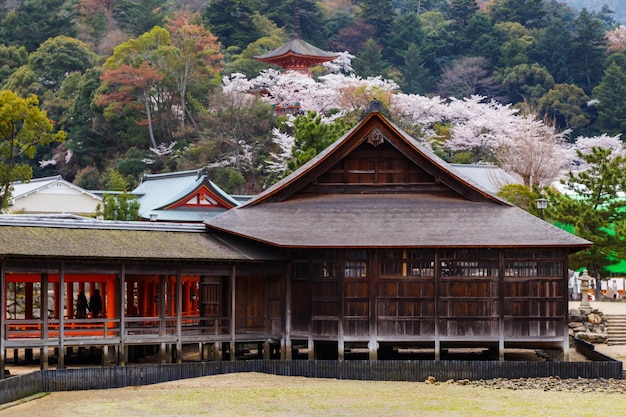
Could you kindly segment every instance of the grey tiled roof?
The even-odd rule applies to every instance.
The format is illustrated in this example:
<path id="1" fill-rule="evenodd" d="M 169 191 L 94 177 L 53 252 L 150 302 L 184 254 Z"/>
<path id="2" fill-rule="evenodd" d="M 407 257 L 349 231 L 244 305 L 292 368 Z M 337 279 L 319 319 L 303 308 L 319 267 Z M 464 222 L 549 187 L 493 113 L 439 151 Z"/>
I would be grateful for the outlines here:
<path id="1" fill-rule="evenodd" d="M 276 259 L 280 256 L 262 247 L 254 248 L 247 244 L 239 244 L 236 240 L 228 241 L 207 234 L 203 225 L 177 224 L 153 222 L 133 222 L 107 221 L 83 218 L 76 216 L 0 216 L 0 257 L 74 258 L 93 259 L 190 261 L 227 261 Z"/>
<path id="2" fill-rule="evenodd" d="M 352 194 L 348 195 L 322 195 L 292 199 L 278 203 L 268 203 L 250 207 L 235 208 L 211 220 L 210 227 L 283 247 L 490 247 L 553 246 L 580 248 L 589 245 L 587 241 L 551 225 L 516 207 L 496 204 L 489 202 L 473 202 L 458 198 L 436 196 L 395 194 L 383 195 L 369 194 L 365 195 Z"/>

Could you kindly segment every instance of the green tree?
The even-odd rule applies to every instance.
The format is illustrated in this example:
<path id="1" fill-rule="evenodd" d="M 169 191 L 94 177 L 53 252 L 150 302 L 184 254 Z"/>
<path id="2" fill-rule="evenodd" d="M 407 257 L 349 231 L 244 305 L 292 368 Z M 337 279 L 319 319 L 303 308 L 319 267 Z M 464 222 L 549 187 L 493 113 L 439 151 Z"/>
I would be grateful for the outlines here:
<path id="1" fill-rule="evenodd" d="M 400 83 L 403 91 L 410 94 L 424 94 L 432 90 L 435 83 L 435 79 L 430 72 L 425 66 L 424 59 L 418 46 L 414 44 L 410 44 L 407 51 L 406 51 L 404 63 L 400 68 L 402 76 L 402 82 Z"/>
<path id="2" fill-rule="evenodd" d="M 626 133 L 626 71 L 615 62 L 612 62 L 606 70 L 601 82 L 593 90 L 592 97 L 597 101 L 595 105 L 597 112 L 597 126 L 604 132 L 611 134 Z"/>
<path id="3" fill-rule="evenodd" d="M 508 67 L 497 73 L 494 79 L 497 82 L 501 83 L 506 90 L 510 100 L 515 103 L 525 101 L 532 105 L 536 105 L 539 99 L 548 91 L 555 86 L 554 79 L 545 68 L 537 64 L 522 64 L 512 67 Z"/>
<path id="4" fill-rule="evenodd" d="M 605 64 L 606 54 L 604 31 L 602 26 L 602 22 L 585 9 L 583 9 L 574 23 L 574 35 L 571 49 L 572 57 L 572 73 L 575 83 L 583 88 L 588 93 L 600 81 Z"/>
<path id="5" fill-rule="evenodd" d="M 294 131 L 295 143 L 292 152 L 292 160 L 288 162 L 288 169 L 292 171 L 300 167 L 341 137 L 351 127 L 344 118 L 340 118 L 331 123 L 325 123 L 322 119 L 322 115 L 313 112 L 309 112 L 305 115 L 299 116 L 294 120 Z"/>
<path id="6" fill-rule="evenodd" d="M 18 2 L 16 8 L 10 12 L 0 24 L 0 42 L 10 45 L 23 46 L 30 52 L 35 51 L 45 40 L 61 35 L 73 37 L 76 33 L 74 21 L 75 14 L 71 3 L 64 0 L 32 0 Z"/>
<path id="7" fill-rule="evenodd" d="M 375 38 L 379 40 L 384 46 L 388 45 L 388 37 L 391 32 L 391 29 L 395 14 L 394 8 L 391 0 L 362 0 L 357 3 L 361 9 L 361 16 L 365 23 L 375 27 Z"/>
<path id="8" fill-rule="evenodd" d="M 43 94 L 45 92 L 45 88 L 40 83 L 34 71 L 28 65 L 24 65 L 11 74 L 11 75 L 2 86 L 3 89 L 11 90 L 20 96 L 25 97 L 31 95 Z"/>
<path id="9" fill-rule="evenodd" d="M 354 59 L 352 63 L 355 73 L 363 77 L 367 77 L 386 76 L 388 72 L 388 63 L 382 59 L 382 49 L 378 46 L 374 40 L 370 38 Z"/>
<path id="10" fill-rule="evenodd" d="M 550 119 L 554 120 L 561 129 L 579 129 L 589 124 L 589 120 L 583 110 L 590 99 L 581 88 L 572 84 L 556 84 L 553 88 L 546 93 L 538 102 L 538 110 L 542 113 L 546 114 Z"/>
<path id="11" fill-rule="evenodd" d="M 535 187 L 531 187 L 521 184 L 506 184 L 498 191 L 497 195 L 518 207 L 540 218 L 540 213 L 536 206 L 536 200 L 542 197 L 541 192 Z"/>
<path id="12" fill-rule="evenodd" d="M 265 162 L 269 157 L 271 141 L 271 131 L 274 121 L 271 106 L 260 98 L 246 93 L 231 92 L 227 93 L 217 93 L 211 97 L 210 110 L 205 116 L 203 126 L 202 139 L 190 146 L 186 151 L 187 163 L 192 162 L 195 167 L 202 165 L 208 165 L 225 168 L 232 168 L 242 174 L 246 180 L 246 185 L 251 192 L 255 192 L 262 187 L 263 179 L 263 170 Z"/>
<path id="13" fill-rule="evenodd" d="M 466 25 L 468 21 L 479 9 L 478 5 L 475 0 L 450 0 L 450 6 L 448 11 L 448 15 L 454 20 L 456 24 L 462 26 Z"/>
<path id="14" fill-rule="evenodd" d="M 467 56 L 482 56 L 486 58 L 490 61 L 491 67 L 495 66 L 498 62 L 500 54 L 500 43 L 497 32 L 488 16 L 483 13 L 476 13 L 470 17 L 460 33 L 463 39 L 470 39 L 466 46 L 466 51 L 461 51 L 462 55 Z"/>
<path id="15" fill-rule="evenodd" d="M 25 47 L 21 46 L 12 46 L 0 45 L 0 85 L 2 85 L 9 77 L 12 74 L 20 67 L 28 64 L 28 53 Z"/>
<path id="16" fill-rule="evenodd" d="M 96 56 L 89 48 L 86 44 L 74 38 L 67 37 L 63 35 L 48 39 L 35 51 L 30 56 L 30 65 L 32 69 L 37 76 L 39 81 L 48 89 L 55 90 L 59 88 L 66 77 L 73 72 L 78 72 L 83 73 L 94 65 L 96 61 Z"/>
<path id="17" fill-rule="evenodd" d="M 74 150 L 74 157 L 80 167 L 96 166 L 103 171 L 107 161 L 113 159 L 113 155 L 125 149 L 122 139 L 113 128 L 107 126 L 102 114 L 94 103 L 100 84 L 101 68 L 93 68 L 86 71 L 81 77 L 71 106 L 68 110 L 68 119 L 65 125 L 68 132 L 69 147 Z"/>
<path id="18" fill-rule="evenodd" d="M 105 175 L 105 189 L 111 191 L 128 191 L 129 184 L 126 178 L 120 173 L 114 169 L 108 169 Z"/>
<path id="19" fill-rule="evenodd" d="M 137 196 L 124 192 L 116 195 L 104 194 L 102 200 L 102 205 L 98 204 L 96 211 L 96 215 L 103 218 L 105 220 L 128 221 L 136 221 L 141 220 L 139 213 L 140 205 Z"/>
<path id="20" fill-rule="evenodd" d="M 28 182 L 32 177 L 32 168 L 28 161 L 34 157 L 39 147 L 55 142 L 62 142 L 67 135 L 62 131 L 54 133 L 54 124 L 47 116 L 45 112 L 39 109 L 39 103 L 36 96 L 31 96 L 25 99 L 8 90 L 2 90 L 0 96 L 0 210 L 6 209 L 11 195 L 10 183 L 16 181 Z"/>
<path id="21" fill-rule="evenodd" d="M 103 85 L 96 103 L 104 107 L 105 116 L 110 120 L 125 116 L 142 116 L 138 123 L 147 127 L 150 147 L 156 148 L 159 142 L 167 141 L 170 131 L 165 127 L 167 121 L 174 117 L 173 99 L 179 97 L 173 88 L 168 90 L 166 84 L 167 66 L 174 61 L 172 54 L 171 39 L 168 31 L 160 27 L 155 27 L 150 31 L 135 39 L 128 40 L 115 48 L 113 56 L 109 57 L 103 66 L 104 70 L 101 77 Z M 158 133 L 154 131 L 156 127 L 160 127 Z M 162 139 L 157 141 L 159 132 Z"/>
<path id="22" fill-rule="evenodd" d="M 537 28 L 543 25 L 546 14 L 545 0 L 492 0 L 488 5 L 488 12 L 494 21 L 499 22 L 517 22 L 528 28 Z"/>
<path id="23" fill-rule="evenodd" d="M 390 37 L 389 47 L 385 51 L 385 59 L 392 65 L 396 67 L 403 65 L 405 61 L 405 56 L 411 44 L 419 49 L 424 39 L 424 35 L 421 29 L 421 24 L 417 14 L 412 12 L 397 16 L 393 23 L 393 28 Z"/>
<path id="24" fill-rule="evenodd" d="M 596 277 L 596 290 L 601 289 L 600 280 L 609 276 L 606 267 L 618 262 L 618 257 L 624 257 L 624 231 L 626 231 L 626 200 L 619 195 L 626 189 L 626 177 L 622 174 L 626 168 L 626 157 L 612 153 L 610 149 L 592 148 L 591 152 L 586 154 L 578 152 L 578 156 L 588 165 L 587 169 L 576 172 L 570 172 L 564 184 L 577 195 L 571 196 L 548 189 L 550 204 L 545 211 L 546 218 L 572 227 L 576 235 L 593 242 L 593 247 L 570 255 L 570 265 L 572 269 L 587 268 L 591 276 Z"/>
<path id="25" fill-rule="evenodd" d="M 568 26 L 567 22 L 555 19 L 551 21 L 547 27 L 543 28 L 536 33 L 534 42 L 529 52 L 530 57 L 535 61 L 546 68 L 554 78 L 556 83 L 571 83 L 573 80 L 570 71 L 572 54 L 571 50 L 572 46 L 572 33 Z"/>
<path id="26" fill-rule="evenodd" d="M 139 36 L 144 33 L 149 31 L 155 26 L 159 26 L 163 25 L 167 0 L 116 0 L 112 7 L 112 12 L 113 18 L 119 27 L 125 32 L 135 36 Z"/>
<path id="27" fill-rule="evenodd" d="M 263 2 L 259 5 L 258 12 L 269 19 L 278 27 L 282 28 L 292 36 L 298 35 L 317 46 L 321 48 L 326 48 L 328 39 L 324 37 L 324 28 L 326 24 L 322 10 L 318 2 L 310 0 L 286 0 L 282 1 L 269 1 Z M 298 22 L 296 22 L 296 6 L 298 9 Z"/>
<path id="28" fill-rule="evenodd" d="M 209 2 L 203 14 L 203 16 L 206 20 L 212 33 L 216 35 L 221 43 L 230 47 L 234 46 L 242 50 L 250 43 L 258 39 L 262 35 L 254 24 L 252 18 L 255 13 L 255 5 L 256 1 L 244 0 L 216 0 Z"/>
<path id="29" fill-rule="evenodd" d="M 178 94 L 178 100 L 181 114 L 180 119 L 183 132 L 185 132 L 185 121 L 190 120 L 195 126 L 195 120 L 187 104 L 189 90 L 205 87 L 210 79 L 214 80 L 213 84 L 217 85 L 218 74 L 221 68 L 223 56 L 220 51 L 221 46 L 214 35 L 209 32 L 202 26 L 190 23 L 193 16 L 187 13 L 177 13 L 168 21 L 167 28 L 170 33 L 173 46 L 167 56 L 170 62 L 164 62 L 164 71 L 172 82 Z"/>

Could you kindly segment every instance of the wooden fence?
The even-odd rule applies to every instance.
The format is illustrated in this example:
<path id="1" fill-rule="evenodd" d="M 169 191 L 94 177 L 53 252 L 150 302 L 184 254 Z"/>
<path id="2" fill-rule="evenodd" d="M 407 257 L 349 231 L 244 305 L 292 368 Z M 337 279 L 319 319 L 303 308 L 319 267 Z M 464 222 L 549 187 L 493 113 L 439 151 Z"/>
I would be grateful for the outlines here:
<path id="1" fill-rule="evenodd" d="M 319 360 L 313 361 L 251 360 L 243 361 L 190 362 L 179 364 L 150 364 L 144 365 L 62 369 L 37 371 L 27 375 L 11 377 L 0 381 L 0 404 L 11 402 L 41 392 L 99 389 L 146 385 L 182 379 L 230 373 L 253 372 L 290 376 L 381 381 L 425 381 L 430 375 L 441 381 L 467 379 L 522 378 L 557 376 L 561 378 L 622 378 L 622 361 L 573 362 L 539 361 L 419 361 L 349 361 Z"/>

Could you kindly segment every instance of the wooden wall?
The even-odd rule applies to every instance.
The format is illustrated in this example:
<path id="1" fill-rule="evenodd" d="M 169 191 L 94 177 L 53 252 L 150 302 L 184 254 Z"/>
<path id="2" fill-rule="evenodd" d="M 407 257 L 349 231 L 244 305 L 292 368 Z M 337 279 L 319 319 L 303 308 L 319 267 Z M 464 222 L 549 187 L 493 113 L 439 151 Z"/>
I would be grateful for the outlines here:
<path id="1" fill-rule="evenodd" d="M 294 256 L 291 281 L 292 333 L 294 338 L 307 336 L 310 330 L 314 339 L 327 340 L 345 339 L 367 341 L 374 337 L 380 341 L 432 340 L 436 336 L 443 340 L 497 340 L 502 339 L 519 340 L 563 337 L 567 310 L 567 257 L 562 249 L 449 249 L 431 250 L 391 249 L 387 250 L 341 250 L 301 251 Z"/>

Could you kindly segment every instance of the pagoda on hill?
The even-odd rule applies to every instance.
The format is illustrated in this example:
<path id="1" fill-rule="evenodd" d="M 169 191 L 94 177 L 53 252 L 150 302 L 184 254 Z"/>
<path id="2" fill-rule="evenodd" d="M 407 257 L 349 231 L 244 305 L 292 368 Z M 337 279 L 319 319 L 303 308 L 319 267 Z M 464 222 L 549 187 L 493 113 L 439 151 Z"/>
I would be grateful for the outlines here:
<path id="1" fill-rule="evenodd" d="M 254 57 L 258 60 L 273 65 L 277 65 L 289 70 L 308 73 L 308 69 L 316 65 L 335 59 L 339 55 L 324 51 L 312 45 L 298 37 L 265 54 Z"/>
<path id="2" fill-rule="evenodd" d="M 294 22 L 295 36 L 293 39 L 279 47 L 265 54 L 254 57 L 259 61 L 282 67 L 288 71 L 296 71 L 308 74 L 308 69 L 324 62 L 330 61 L 338 57 L 338 55 L 320 49 L 301 39 L 300 34 L 300 12 L 298 0 L 295 0 L 295 9 Z"/>

